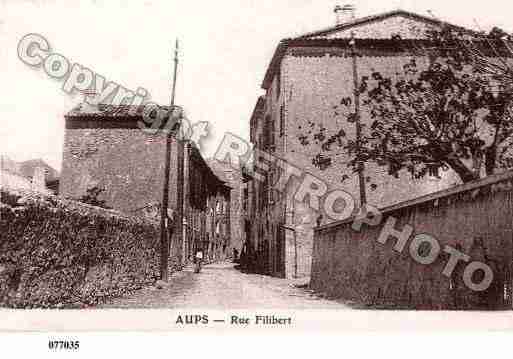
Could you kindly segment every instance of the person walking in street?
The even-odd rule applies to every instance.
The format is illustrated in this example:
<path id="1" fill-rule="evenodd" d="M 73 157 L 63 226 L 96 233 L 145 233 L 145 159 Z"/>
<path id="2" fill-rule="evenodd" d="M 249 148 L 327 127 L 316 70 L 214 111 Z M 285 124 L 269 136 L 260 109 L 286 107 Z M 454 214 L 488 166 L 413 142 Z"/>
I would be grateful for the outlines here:
<path id="1" fill-rule="evenodd" d="M 238 263 L 239 261 L 238 254 L 239 254 L 237 249 L 235 248 L 233 248 L 233 261 L 234 263 Z"/>
<path id="2" fill-rule="evenodd" d="M 197 249 L 194 259 L 195 266 L 194 271 L 195 273 L 199 273 L 200 272 L 203 258 L 203 252 L 201 249 Z"/>

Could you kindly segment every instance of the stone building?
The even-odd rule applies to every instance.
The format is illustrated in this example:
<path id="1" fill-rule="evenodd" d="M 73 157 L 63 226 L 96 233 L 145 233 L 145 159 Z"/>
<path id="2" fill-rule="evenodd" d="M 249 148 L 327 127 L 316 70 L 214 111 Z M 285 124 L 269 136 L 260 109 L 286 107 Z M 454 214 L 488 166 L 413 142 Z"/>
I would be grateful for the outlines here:
<path id="1" fill-rule="evenodd" d="M 333 133 L 342 127 L 349 138 L 355 138 L 355 125 L 348 122 L 341 123 L 334 116 L 333 109 L 344 97 L 354 99 L 354 71 L 351 40 L 353 36 L 357 51 L 356 68 L 360 77 L 379 72 L 386 76 L 395 76 L 414 57 L 420 69 L 427 64 L 429 58 L 417 51 L 416 42 L 425 40 L 427 30 L 439 28 L 442 24 L 435 19 L 400 10 L 373 16 L 357 19 L 345 19 L 342 13 L 337 13 L 337 22 L 335 26 L 280 42 L 271 60 L 262 84 L 265 95 L 258 99 L 250 120 L 251 141 L 254 146 L 288 162 L 308 173 L 323 179 L 330 189 L 342 189 L 352 194 L 358 206 L 359 200 L 358 177 L 346 166 L 350 158 L 344 153 L 337 154 L 331 166 L 321 169 L 313 160 L 314 155 L 320 152 L 321 141 L 315 141 L 315 132 Z M 253 253 L 258 270 L 272 275 L 286 277 L 310 276 L 313 230 L 320 213 L 292 200 L 292 195 L 298 188 L 297 178 L 291 178 L 287 192 L 281 195 L 271 188 L 279 176 L 279 170 L 272 168 L 264 173 L 264 181 L 248 180 L 248 199 L 251 210 L 250 249 Z M 460 182 L 451 171 L 441 173 L 441 178 L 431 177 L 415 180 L 407 173 L 401 173 L 398 179 L 389 175 L 387 169 L 368 163 L 365 168 L 366 190 L 368 203 L 378 207 L 382 207 L 447 188 Z M 369 115 L 363 107 L 360 114 L 362 123 L 368 122 Z"/>
<path id="2" fill-rule="evenodd" d="M 227 259 L 231 254 L 232 239 L 231 194 L 231 188 L 202 157 L 199 151 L 193 143 L 189 142 L 185 144 L 185 159 L 184 220 L 184 251 L 187 255 L 186 260 L 194 254 L 195 250 L 201 248 L 205 255 L 205 260 L 212 262 Z"/>
<path id="3" fill-rule="evenodd" d="M 14 161 L 4 155 L 0 155 L 0 188 L 20 189 L 25 190 L 38 192 L 46 194 L 56 194 L 56 189 L 52 186 L 59 181 L 59 175 L 58 171 L 54 169 L 41 159 L 37 159 L 19 162 Z"/>
<path id="4" fill-rule="evenodd" d="M 144 122 L 143 107 L 106 105 L 102 104 L 95 106 L 81 104 L 65 115 L 65 134 L 62 169 L 59 191 L 61 196 L 78 200 L 91 188 L 101 189 L 100 200 L 104 201 L 106 206 L 131 216 L 142 216 L 159 221 L 160 211 L 164 185 L 166 134 L 162 131 L 149 131 Z M 178 266 L 186 264 L 195 249 L 200 248 L 216 254 L 211 256 L 212 260 L 222 259 L 229 244 L 229 230 L 225 230 L 222 226 L 229 226 L 229 221 L 225 221 L 216 228 L 209 229 L 208 224 L 213 221 L 214 213 L 209 209 L 216 204 L 222 202 L 221 198 L 229 198 L 224 182 L 218 179 L 192 144 L 177 137 L 177 127 L 173 131 L 171 146 L 168 217 L 171 224 L 168 229 L 170 236 L 170 254 Z M 225 205 L 223 209 L 229 213 L 229 206 Z M 218 214 L 216 225 L 222 214 Z M 162 107 L 167 113 L 169 108 Z"/>
<path id="5" fill-rule="evenodd" d="M 231 253 L 233 253 L 233 249 L 236 249 L 239 254 L 241 250 L 246 237 L 244 227 L 245 220 L 244 219 L 246 209 L 243 202 L 245 186 L 243 184 L 243 176 L 241 171 L 233 168 L 229 165 L 215 159 L 209 159 L 207 162 L 217 176 L 225 182 L 230 188 L 230 202 L 231 246 Z"/>
<path id="6" fill-rule="evenodd" d="M 149 133 L 141 129 L 143 107 L 100 105 L 93 107 L 81 104 L 65 115 L 65 131 L 60 192 L 61 196 L 78 200 L 89 188 L 98 187 L 103 189 L 102 198 L 108 206 L 129 215 L 143 215 L 146 210 L 160 204 L 163 188 L 166 139 L 164 132 Z M 173 139 L 171 149 L 169 208 L 176 210 L 177 204 L 177 170 L 183 156 L 183 144 Z"/>
<path id="7" fill-rule="evenodd" d="M 28 178 L 33 178 L 35 172 L 36 173 L 38 168 L 41 169 L 40 171 L 44 172 L 45 178 L 45 184 L 48 188 L 48 185 L 53 183 L 59 180 L 59 172 L 51 166 L 41 159 L 33 159 L 30 160 L 19 162 L 19 172 L 24 176 Z"/>

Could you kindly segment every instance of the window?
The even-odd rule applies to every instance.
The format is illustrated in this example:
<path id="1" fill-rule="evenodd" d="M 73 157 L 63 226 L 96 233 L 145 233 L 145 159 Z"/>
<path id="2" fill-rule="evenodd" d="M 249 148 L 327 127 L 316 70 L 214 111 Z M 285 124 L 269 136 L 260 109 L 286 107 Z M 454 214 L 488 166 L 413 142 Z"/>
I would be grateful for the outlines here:
<path id="1" fill-rule="evenodd" d="M 272 169 L 269 173 L 269 186 L 267 189 L 268 193 L 267 194 L 269 199 L 268 201 L 271 205 L 274 204 L 273 187 L 274 173 L 273 175 Z"/>
<path id="2" fill-rule="evenodd" d="M 247 185 L 243 190 L 243 201 L 242 206 L 244 211 L 247 211 L 248 209 L 248 194 L 249 196 Z"/>
<path id="3" fill-rule="evenodd" d="M 271 120 L 270 125 L 270 142 L 271 146 L 274 146 L 275 144 L 275 124 L 273 120 Z"/>
<path id="4" fill-rule="evenodd" d="M 258 196 L 259 198 L 259 209 L 262 210 L 267 207 L 268 201 L 268 178 L 269 177 L 265 176 L 264 180 L 259 186 Z"/>
<path id="5" fill-rule="evenodd" d="M 281 138 L 284 134 L 285 128 L 285 114 L 284 107 L 282 104 L 280 107 L 280 136 Z"/>
<path id="6" fill-rule="evenodd" d="M 275 129 L 274 122 L 269 114 L 268 116 L 267 114 L 266 118 L 264 130 L 264 143 L 265 149 L 269 149 L 270 146 L 274 146 L 275 142 L 274 139 Z"/>
<path id="7" fill-rule="evenodd" d="M 281 89 L 281 71 L 279 71 L 276 76 L 277 80 L 276 97 L 276 101 L 278 101 L 280 97 Z"/>

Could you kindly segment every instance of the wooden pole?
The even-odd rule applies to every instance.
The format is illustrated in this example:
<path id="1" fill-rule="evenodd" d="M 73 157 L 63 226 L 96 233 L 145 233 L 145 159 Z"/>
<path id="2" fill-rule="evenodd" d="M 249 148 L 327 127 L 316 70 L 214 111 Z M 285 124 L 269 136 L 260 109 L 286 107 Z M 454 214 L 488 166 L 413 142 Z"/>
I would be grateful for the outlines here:
<path id="1" fill-rule="evenodd" d="M 170 248 L 169 247 L 168 228 L 169 224 L 168 211 L 170 170 L 171 148 L 172 135 L 171 130 L 169 127 L 165 136 L 166 140 L 165 153 L 164 182 L 161 209 L 160 234 L 160 278 L 164 281 L 168 281 L 168 261 Z M 168 121 L 171 121 L 174 108 L 178 60 L 178 40 L 176 40 L 175 47 L 174 67 L 171 100 L 168 118 Z"/>
<path id="2" fill-rule="evenodd" d="M 294 247 L 294 278 L 298 278 L 298 257 L 297 238 L 297 233 L 295 229 L 295 227 L 293 231 Z M 295 210 L 296 208 L 295 203 L 293 198 L 292 201 L 292 217 L 291 221 L 293 226 L 295 226 Z"/>
<path id="3" fill-rule="evenodd" d="M 357 145 L 358 167 L 359 190 L 360 194 L 360 206 L 363 207 L 367 203 L 365 183 L 364 172 L 365 167 L 364 162 L 360 159 L 361 153 L 361 131 L 362 133 L 360 114 L 360 93 L 358 77 L 357 58 L 357 54 L 355 36 L 354 32 L 352 32 L 350 42 L 351 46 L 351 50 L 353 73 L 354 96 L 355 110 L 356 141 Z"/>

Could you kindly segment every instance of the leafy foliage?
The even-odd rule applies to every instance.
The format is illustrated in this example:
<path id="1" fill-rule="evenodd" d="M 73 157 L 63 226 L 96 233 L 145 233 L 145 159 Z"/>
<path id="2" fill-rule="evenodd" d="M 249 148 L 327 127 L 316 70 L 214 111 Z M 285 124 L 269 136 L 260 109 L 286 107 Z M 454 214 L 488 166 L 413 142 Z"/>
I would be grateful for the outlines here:
<path id="1" fill-rule="evenodd" d="M 504 40 L 502 39 L 506 40 L 511 41 L 513 38 L 511 35 L 502 29 L 498 27 L 493 27 L 491 31 L 489 32 L 488 37 L 493 39 Z"/>
<path id="2" fill-rule="evenodd" d="M 52 308 L 71 307 L 80 308 L 100 303 L 108 298 L 124 295 L 145 285 L 152 284 L 158 275 L 159 243 L 158 228 L 154 223 L 139 218 L 125 217 L 117 213 L 50 196 L 29 192 L 14 192 L 1 190 L 2 200 L 7 199 L 0 207 L 0 229 L 2 236 L 0 243 L 0 306 L 15 308 Z"/>
<path id="3" fill-rule="evenodd" d="M 19 204 L 19 200 L 21 197 L 21 195 L 14 193 L 12 193 L 2 189 L 0 189 L 0 202 L 5 205 L 12 207 L 17 207 L 22 205 Z"/>
<path id="4" fill-rule="evenodd" d="M 87 188 L 86 194 L 79 199 L 80 202 L 92 205 L 98 207 L 108 209 L 112 209 L 106 205 L 106 201 L 100 199 L 101 194 L 105 191 L 103 187 L 95 186 L 88 189 Z"/>
<path id="5" fill-rule="evenodd" d="M 513 166 L 513 153 L 509 150 L 513 134 L 513 122 L 509 114 L 512 102 L 513 76 L 507 57 L 511 57 L 506 43 L 494 39 L 506 37 L 499 29 L 494 29 L 487 37 L 471 37 L 466 33 L 448 27 L 428 33 L 430 45 L 419 49 L 421 56 L 412 57 L 395 76 L 387 76 L 377 70 L 360 78 L 358 92 L 360 96 L 363 110 L 369 114 L 369 118 L 362 118 L 362 135 L 359 141 L 345 134 L 344 129 L 357 120 L 350 98 L 343 98 L 334 109 L 334 117 L 342 117 L 344 121 L 340 129 L 330 136 L 326 134 L 321 146 L 321 152 L 313 158 L 313 163 L 320 166 L 320 158 L 324 159 L 323 164 L 333 164 L 333 143 L 350 155 L 349 165 L 356 171 L 360 162 L 374 162 L 381 166 L 387 166 L 390 174 L 396 176 L 402 170 L 408 170 L 415 179 L 428 175 L 437 176 L 440 169 L 453 169 L 464 183 L 492 173 L 498 168 L 507 168 Z"/>

